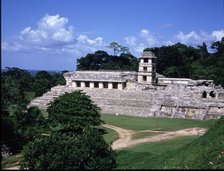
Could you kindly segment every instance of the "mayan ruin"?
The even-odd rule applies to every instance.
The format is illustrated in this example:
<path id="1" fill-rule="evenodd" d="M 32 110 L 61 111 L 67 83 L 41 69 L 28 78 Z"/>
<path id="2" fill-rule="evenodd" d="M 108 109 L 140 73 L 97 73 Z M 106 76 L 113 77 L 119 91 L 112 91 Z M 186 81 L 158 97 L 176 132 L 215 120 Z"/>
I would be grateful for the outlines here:
<path id="1" fill-rule="evenodd" d="M 66 85 L 61 86 L 61 85 L 53 87 L 50 91 L 32 101 L 29 106 L 37 106 L 42 109 L 46 109 L 50 101 L 66 92 L 71 92 L 75 90 L 82 90 L 102 109 L 101 113 L 121 115 L 128 115 L 144 117 L 158 117 L 181 118 L 186 118 L 204 120 L 214 118 L 219 118 L 224 112 L 224 89 L 220 86 L 214 85 L 213 80 L 195 80 L 184 78 L 167 78 L 157 73 L 156 72 L 156 56 L 151 51 L 145 51 L 140 58 L 139 68 L 138 72 L 116 71 L 77 71 L 64 73 L 64 77 L 66 80 Z"/>

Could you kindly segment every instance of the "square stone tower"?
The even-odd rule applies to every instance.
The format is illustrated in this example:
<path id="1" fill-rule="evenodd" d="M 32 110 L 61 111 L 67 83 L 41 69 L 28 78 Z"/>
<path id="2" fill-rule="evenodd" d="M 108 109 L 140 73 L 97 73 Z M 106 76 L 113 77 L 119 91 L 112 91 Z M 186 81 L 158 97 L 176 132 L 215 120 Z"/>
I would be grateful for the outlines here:
<path id="1" fill-rule="evenodd" d="M 150 51 L 146 51 L 144 52 L 143 52 L 141 57 L 140 58 L 139 68 L 138 75 L 138 83 L 147 84 L 156 84 L 156 65 L 157 59 L 154 53 Z"/>

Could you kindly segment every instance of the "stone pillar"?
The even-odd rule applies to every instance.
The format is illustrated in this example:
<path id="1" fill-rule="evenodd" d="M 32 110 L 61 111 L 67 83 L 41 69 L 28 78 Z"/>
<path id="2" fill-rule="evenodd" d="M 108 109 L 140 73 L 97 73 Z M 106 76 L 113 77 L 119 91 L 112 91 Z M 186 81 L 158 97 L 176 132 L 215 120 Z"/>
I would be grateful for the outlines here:
<path id="1" fill-rule="evenodd" d="M 113 89 L 113 86 L 111 82 L 109 83 L 108 84 L 108 89 Z"/>
<path id="2" fill-rule="evenodd" d="M 103 83 L 101 82 L 99 82 L 99 88 L 102 89 L 103 89 Z"/>
<path id="3" fill-rule="evenodd" d="M 76 88 L 77 86 L 76 82 L 72 82 L 72 87 Z"/>
<path id="4" fill-rule="evenodd" d="M 118 89 L 121 90 L 123 89 L 123 83 L 118 83 Z"/>
<path id="5" fill-rule="evenodd" d="M 142 76 L 139 76 L 138 74 L 138 82 L 142 82 L 143 80 L 142 81 Z"/>
<path id="6" fill-rule="evenodd" d="M 81 82 L 81 88 L 85 88 L 85 82 Z"/>
<path id="7" fill-rule="evenodd" d="M 94 83 L 92 82 L 90 82 L 90 88 L 94 88 Z"/>

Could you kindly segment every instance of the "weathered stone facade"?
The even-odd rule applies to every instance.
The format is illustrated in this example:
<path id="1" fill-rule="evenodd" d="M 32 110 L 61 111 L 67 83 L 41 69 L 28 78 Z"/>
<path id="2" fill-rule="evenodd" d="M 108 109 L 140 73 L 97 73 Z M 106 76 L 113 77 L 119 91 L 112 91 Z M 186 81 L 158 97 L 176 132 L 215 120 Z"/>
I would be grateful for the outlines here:
<path id="1" fill-rule="evenodd" d="M 205 119 L 218 118 L 222 115 L 224 115 L 224 90 L 222 87 L 214 85 L 212 80 L 195 80 L 184 78 L 166 78 L 163 76 L 156 73 L 156 56 L 151 52 L 144 52 L 140 59 L 139 72 L 115 71 L 83 71 L 69 72 L 64 74 L 66 81 L 66 85 L 53 87 L 50 91 L 32 101 L 29 106 L 37 106 L 40 108 L 47 108 L 48 103 L 66 92 L 71 92 L 77 90 L 82 90 L 102 109 L 102 113 L 115 114 L 129 115 L 145 117 L 159 117 L 182 118 L 200 119 L 201 120 Z"/>

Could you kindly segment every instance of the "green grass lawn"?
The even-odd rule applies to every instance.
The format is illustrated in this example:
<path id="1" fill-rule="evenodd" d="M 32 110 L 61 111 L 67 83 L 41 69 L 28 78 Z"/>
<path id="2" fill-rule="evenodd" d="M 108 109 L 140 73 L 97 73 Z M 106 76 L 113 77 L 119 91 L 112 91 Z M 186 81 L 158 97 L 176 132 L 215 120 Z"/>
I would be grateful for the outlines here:
<path id="1" fill-rule="evenodd" d="M 219 169 L 224 168 L 224 126 L 223 128 L 224 121 L 224 117 L 220 118 L 204 135 L 199 137 L 195 136 L 187 137 L 181 137 L 169 140 L 159 142 L 147 143 L 142 144 L 134 147 L 123 150 L 118 151 L 117 162 L 118 165 L 116 169 Z"/>
<path id="2" fill-rule="evenodd" d="M 125 150 L 119 150 L 117 153 L 117 165 L 118 165 L 116 169 L 147 169 L 147 161 L 150 161 L 150 158 L 160 154 L 175 150 L 180 148 L 192 142 L 198 138 L 199 137 L 194 136 L 191 136 L 187 137 L 180 137 L 173 139 L 166 140 L 158 142 L 155 142 L 140 144 L 134 147 L 123 149 Z M 140 161 L 141 165 L 138 164 Z"/>
<path id="3" fill-rule="evenodd" d="M 165 133 L 163 132 L 137 132 L 139 133 L 132 134 L 132 139 L 137 139 L 149 137 L 160 134 Z"/>
<path id="4" fill-rule="evenodd" d="M 116 131 L 112 130 L 113 129 L 106 128 L 102 126 L 99 127 L 103 129 L 107 131 L 106 132 L 108 133 L 104 134 L 104 138 L 106 142 L 110 143 L 114 141 L 119 138 L 119 137 Z"/>
<path id="5" fill-rule="evenodd" d="M 199 127 L 208 128 L 212 126 L 216 120 L 208 120 L 204 121 L 189 119 L 183 119 L 175 118 L 177 119 L 163 118 L 153 118 L 147 117 L 149 118 L 140 117 L 128 116 L 120 115 L 118 116 L 110 114 L 101 114 L 101 119 L 105 121 L 108 125 L 109 124 L 127 129 L 138 131 L 141 130 L 151 130 L 170 131 L 174 131 L 187 128 L 195 127 Z"/>

